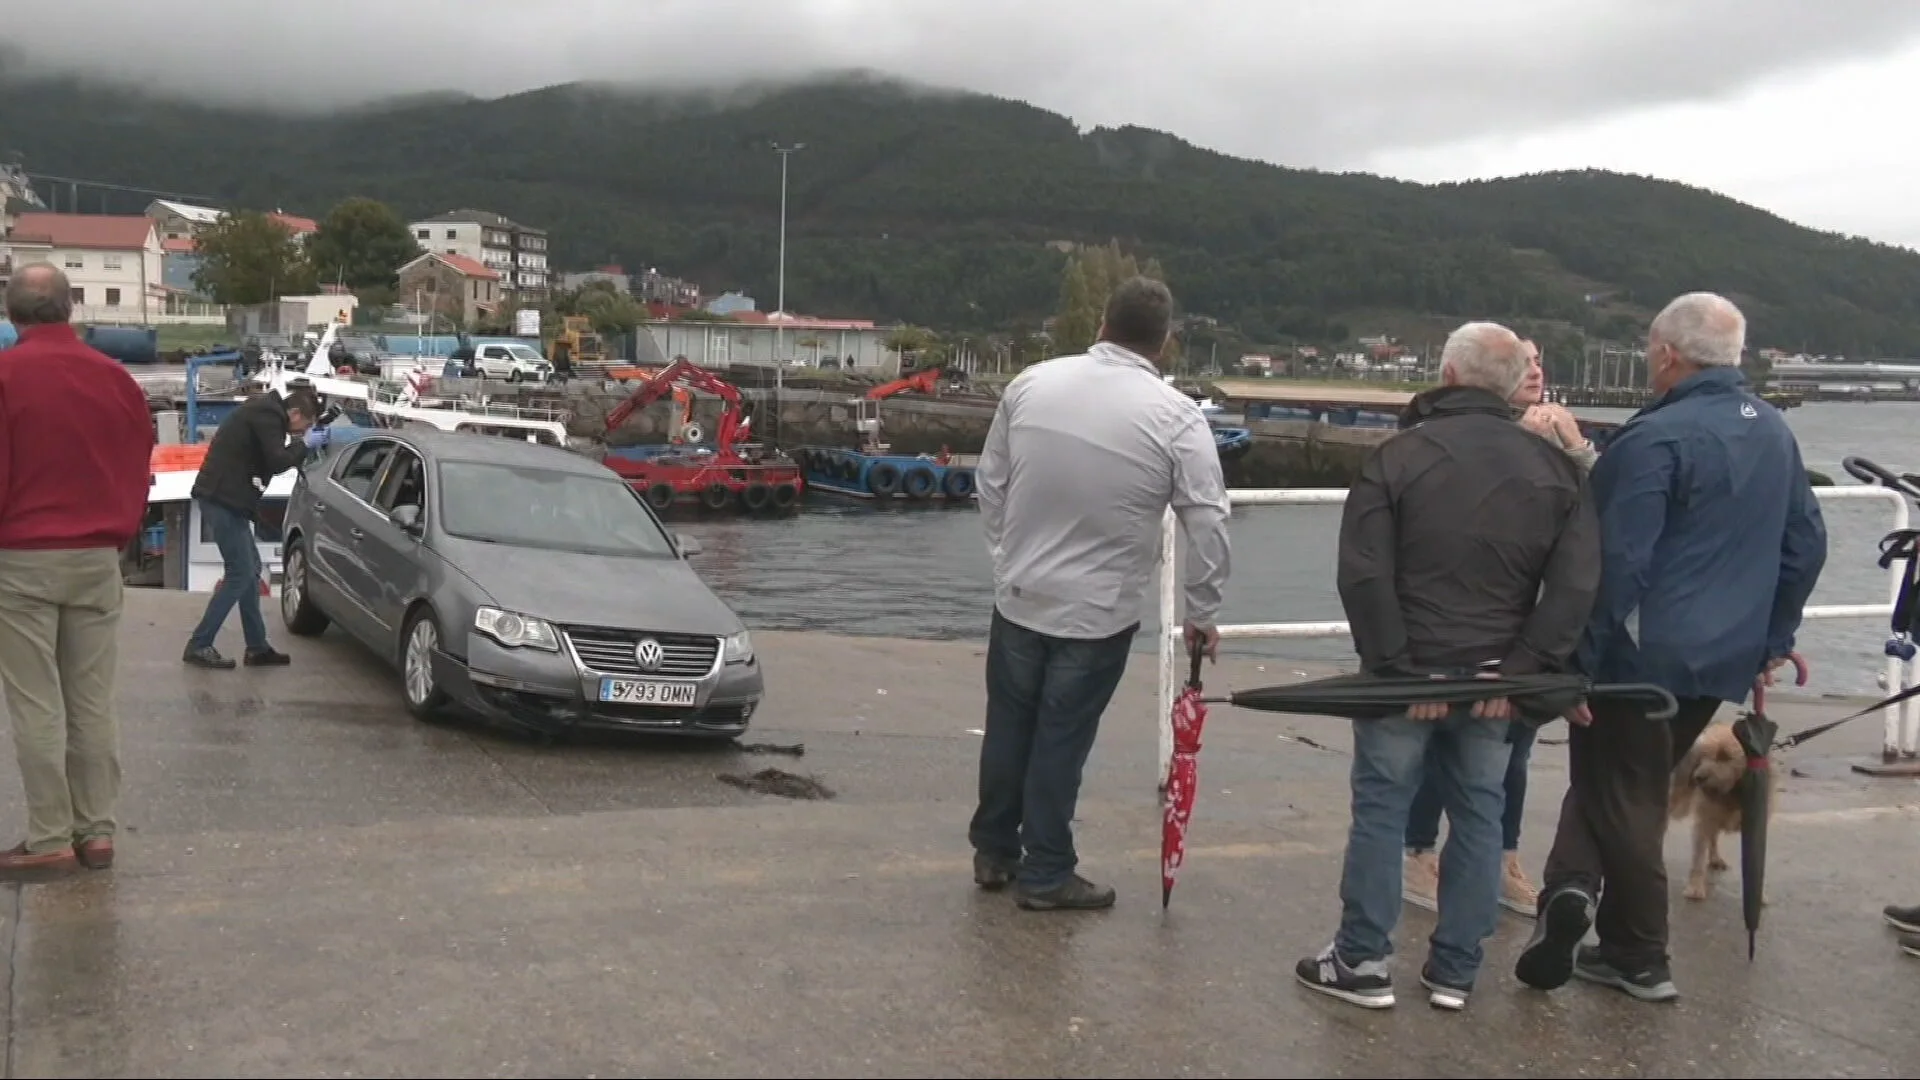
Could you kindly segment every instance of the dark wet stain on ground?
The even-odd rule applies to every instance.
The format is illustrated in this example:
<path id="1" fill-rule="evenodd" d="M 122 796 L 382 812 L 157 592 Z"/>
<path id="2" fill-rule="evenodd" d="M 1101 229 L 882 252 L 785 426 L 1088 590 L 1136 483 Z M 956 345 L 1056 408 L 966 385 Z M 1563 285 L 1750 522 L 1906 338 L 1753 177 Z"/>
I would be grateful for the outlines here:
<path id="1" fill-rule="evenodd" d="M 787 798 L 810 800 L 832 799 L 836 796 L 833 790 L 814 777 L 792 774 L 776 768 L 767 768 L 746 776 L 735 774 L 717 774 L 716 778 L 722 782 L 748 791 Z"/>
<path id="2" fill-rule="evenodd" d="M 775 754 L 793 756 L 803 756 L 805 752 L 805 744 L 746 743 L 738 745 L 737 749 L 741 752 L 749 754 Z"/>

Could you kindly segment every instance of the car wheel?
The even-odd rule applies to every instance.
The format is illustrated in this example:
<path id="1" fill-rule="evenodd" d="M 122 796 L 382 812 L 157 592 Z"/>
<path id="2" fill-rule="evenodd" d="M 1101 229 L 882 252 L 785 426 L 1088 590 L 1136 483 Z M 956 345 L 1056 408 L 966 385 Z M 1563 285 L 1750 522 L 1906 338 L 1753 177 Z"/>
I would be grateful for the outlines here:
<path id="1" fill-rule="evenodd" d="M 316 636 L 324 632 L 330 624 L 330 618 L 313 603 L 308 587 L 308 568 L 303 544 L 296 539 L 285 551 L 280 606 L 284 624 L 291 633 L 300 636 Z"/>
<path id="2" fill-rule="evenodd" d="M 433 669 L 433 655 L 441 648 L 437 621 L 430 609 L 421 607 L 408 622 L 403 637 L 401 670 L 404 695 L 409 711 L 418 718 L 429 719 L 448 703 L 448 696 L 438 684 Z"/>

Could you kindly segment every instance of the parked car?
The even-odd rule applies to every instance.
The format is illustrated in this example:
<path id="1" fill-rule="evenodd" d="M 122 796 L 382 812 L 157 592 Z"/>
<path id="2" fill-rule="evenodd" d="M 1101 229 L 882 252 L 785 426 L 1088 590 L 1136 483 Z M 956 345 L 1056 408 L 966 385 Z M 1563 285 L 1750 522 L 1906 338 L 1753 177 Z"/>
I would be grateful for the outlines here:
<path id="1" fill-rule="evenodd" d="M 489 379 L 502 379 L 510 382 L 551 380 L 553 365 L 535 349 L 528 345 L 517 343 L 487 343 L 476 349 L 476 364 L 482 376 Z"/>
<path id="2" fill-rule="evenodd" d="M 295 635 L 316 635 L 335 624 L 398 667 L 406 706 L 423 719 L 453 703 L 490 718 L 546 733 L 584 727 L 652 730 L 725 738 L 742 735 L 763 696 L 763 678 L 746 628 L 683 560 L 698 549 L 670 532 L 635 492 L 602 464 L 568 451 L 512 439 L 383 428 L 318 457 L 302 468 L 289 500 L 284 533 L 282 618 Z"/>

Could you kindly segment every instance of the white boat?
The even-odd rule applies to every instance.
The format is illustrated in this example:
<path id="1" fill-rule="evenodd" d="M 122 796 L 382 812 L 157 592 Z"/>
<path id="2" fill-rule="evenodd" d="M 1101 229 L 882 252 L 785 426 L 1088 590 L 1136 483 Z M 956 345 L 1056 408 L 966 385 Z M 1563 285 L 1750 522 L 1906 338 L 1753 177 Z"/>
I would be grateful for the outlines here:
<path id="1" fill-rule="evenodd" d="M 349 416 L 359 414 L 377 427 L 427 426 L 450 432 L 521 439 L 562 447 L 570 446 L 563 413 L 460 398 L 441 398 L 430 394 L 434 381 L 424 361 L 409 373 L 403 386 L 333 373 L 326 358 L 340 324 L 329 324 L 305 369 L 298 369 L 278 355 L 265 354 L 263 368 L 249 380 L 255 392 L 309 387 Z M 128 553 L 130 581 L 196 592 L 211 592 L 224 574 L 224 563 L 190 494 L 198 472 L 198 454 L 175 445 L 156 448 L 148 504 L 150 514 L 137 551 Z M 282 523 L 297 471 L 289 470 L 271 479 L 260 502 L 255 529 L 265 590 L 278 586 L 282 569 Z"/>

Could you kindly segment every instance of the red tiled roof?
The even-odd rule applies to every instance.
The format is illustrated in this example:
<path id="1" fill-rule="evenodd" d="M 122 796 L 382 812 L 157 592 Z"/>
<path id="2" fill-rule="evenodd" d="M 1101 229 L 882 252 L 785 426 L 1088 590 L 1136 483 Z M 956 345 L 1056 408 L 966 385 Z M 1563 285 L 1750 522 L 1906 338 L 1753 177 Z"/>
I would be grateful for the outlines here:
<path id="1" fill-rule="evenodd" d="M 30 241 L 39 240 L 57 247 L 124 251 L 144 249 L 153 227 L 151 221 L 143 216 L 99 215 L 52 213 L 22 213 L 17 218 L 9 238 Z"/>
<path id="2" fill-rule="evenodd" d="M 453 269 L 464 276 L 484 280 L 501 280 L 501 274 L 477 261 L 462 255 L 440 252 L 429 252 L 408 263 L 405 269 L 429 258 L 436 260 Z"/>
<path id="3" fill-rule="evenodd" d="M 287 227 L 297 234 L 308 234 L 316 232 L 319 226 L 314 220 L 307 218 L 276 211 L 268 215 L 269 218 Z"/>

